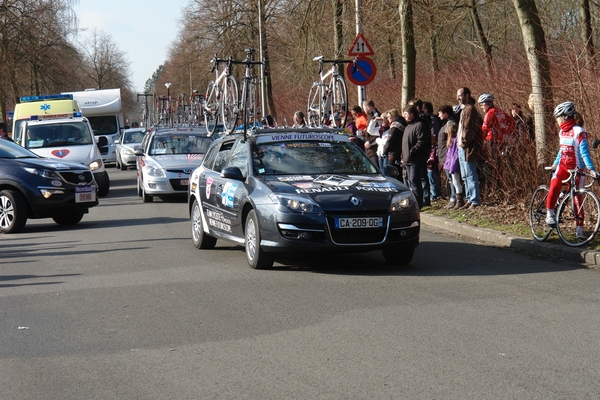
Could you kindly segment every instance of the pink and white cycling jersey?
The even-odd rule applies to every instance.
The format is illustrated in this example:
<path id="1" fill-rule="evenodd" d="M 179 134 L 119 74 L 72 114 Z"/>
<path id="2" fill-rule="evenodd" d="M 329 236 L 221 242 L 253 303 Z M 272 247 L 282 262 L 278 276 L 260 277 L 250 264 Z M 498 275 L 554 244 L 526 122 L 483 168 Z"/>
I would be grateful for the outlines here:
<path id="1" fill-rule="evenodd" d="M 593 166 L 589 152 L 586 132 L 581 126 L 575 125 L 570 129 L 566 131 L 561 129 L 559 136 L 559 151 L 554 164 L 559 164 L 567 169 L 584 168 L 587 166 Z"/>

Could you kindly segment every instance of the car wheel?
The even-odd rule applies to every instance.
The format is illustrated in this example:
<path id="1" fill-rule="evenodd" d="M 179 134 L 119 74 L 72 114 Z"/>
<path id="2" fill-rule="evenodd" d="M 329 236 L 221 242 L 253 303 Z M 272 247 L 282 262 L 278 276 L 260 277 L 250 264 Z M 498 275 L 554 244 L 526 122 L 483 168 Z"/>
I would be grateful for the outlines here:
<path id="1" fill-rule="evenodd" d="M 203 229 L 201 212 L 199 202 L 195 200 L 192 207 L 191 220 L 192 240 L 196 248 L 201 249 L 211 249 L 215 247 L 217 239 L 206 234 Z"/>
<path id="2" fill-rule="evenodd" d="M 144 203 L 153 202 L 153 197 L 152 195 L 148 195 L 145 190 L 142 184 L 142 189 L 141 187 L 143 201 Z"/>
<path id="3" fill-rule="evenodd" d="M 110 186 L 110 182 L 108 174 L 105 170 L 102 173 L 97 176 L 96 177 L 97 182 L 98 186 L 98 195 L 99 197 L 103 197 L 107 195 L 109 191 Z"/>
<path id="4" fill-rule="evenodd" d="M 123 171 L 127 170 L 128 168 L 126 164 L 123 164 L 122 160 L 121 162 L 117 162 L 119 163 L 117 164 L 119 168 Z"/>
<path id="5" fill-rule="evenodd" d="M 257 215 L 255 211 L 251 210 L 247 217 L 245 227 L 245 250 L 248 263 L 253 269 L 267 269 L 272 267 L 274 260 L 274 255 L 263 251 L 260 246 L 260 233 Z"/>
<path id="6" fill-rule="evenodd" d="M 62 225 L 74 225 L 80 222 L 84 215 L 84 213 L 75 213 L 77 214 L 65 215 L 61 215 L 53 216 L 52 218 L 57 224 Z"/>
<path id="7" fill-rule="evenodd" d="M 5 233 L 15 233 L 21 231 L 25 225 L 28 217 L 27 214 L 27 204 L 25 199 L 21 193 L 13 190 L 2 190 L 0 193 L 0 232 Z"/>
<path id="8" fill-rule="evenodd" d="M 383 255 L 386 261 L 389 265 L 398 266 L 406 265 L 410 263 L 414 255 L 415 247 L 410 247 L 408 248 L 397 249 L 391 250 L 384 250 Z"/>

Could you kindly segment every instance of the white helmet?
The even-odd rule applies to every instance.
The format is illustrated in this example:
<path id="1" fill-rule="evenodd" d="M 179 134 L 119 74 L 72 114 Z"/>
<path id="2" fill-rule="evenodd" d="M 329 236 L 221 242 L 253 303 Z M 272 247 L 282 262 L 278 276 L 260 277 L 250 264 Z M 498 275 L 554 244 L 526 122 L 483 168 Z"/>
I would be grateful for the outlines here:
<path id="1" fill-rule="evenodd" d="M 573 116 L 575 113 L 575 107 L 573 103 L 573 102 L 568 101 L 560 104 L 556 107 L 553 114 L 555 118 L 557 118 L 563 116 L 568 118 L 569 117 Z"/>
<path id="2" fill-rule="evenodd" d="M 494 95 L 489 93 L 484 93 L 478 98 L 478 102 L 479 104 L 486 103 L 492 104 L 494 100 Z"/>

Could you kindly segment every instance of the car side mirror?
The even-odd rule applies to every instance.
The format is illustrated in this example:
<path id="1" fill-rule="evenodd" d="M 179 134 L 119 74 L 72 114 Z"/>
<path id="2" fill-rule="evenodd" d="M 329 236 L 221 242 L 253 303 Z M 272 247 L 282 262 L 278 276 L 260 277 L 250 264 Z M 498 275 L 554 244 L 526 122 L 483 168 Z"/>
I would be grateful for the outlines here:
<path id="1" fill-rule="evenodd" d="M 134 154 L 137 156 L 144 156 L 144 154 L 143 149 L 136 149 L 135 151 L 134 149 Z"/>
<path id="2" fill-rule="evenodd" d="M 232 179 L 242 181 L 246 180 L 241 171 L 238 167 L 225 167 L 221 172 L 220 176 L 223 178 Z"/>
<path id="3" fill-rule="evenodd" d="M 387 165 L 384 170 L 384 175 L 389 176 L 394 178 L 398 178 L 399 174 L 399 172 L 398 168 L 392 165 Z"/>
<path id="4" fill-rule="evenodd" d="M 100 148 L 108 145 L 108 141 L 106 137 L 102 136 L 101 136 L 97 138 L 97 146 Z"/>

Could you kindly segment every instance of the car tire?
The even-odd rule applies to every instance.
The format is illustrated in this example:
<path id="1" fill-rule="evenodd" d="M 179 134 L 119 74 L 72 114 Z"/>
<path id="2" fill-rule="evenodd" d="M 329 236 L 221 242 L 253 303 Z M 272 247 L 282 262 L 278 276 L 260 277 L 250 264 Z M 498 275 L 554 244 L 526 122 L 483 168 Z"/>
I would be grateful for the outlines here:
<path id="1" fill-rule="evenodd" d="M 120 169 L 120 170 L 124 171 L 128 169 L 127 165 L 125 163 L 124 165 L 122 161 L 117 164 Z"/>
<path id="2" fill-rule="evenodd" d="M 153 196 L 146 193 L 144 188 L 142 184 L 142 189 L 141 187 L 143 202 L 146 203 L 153 202 Z"/>
<path id="3" fill-rule="evenodd" d="M 260 246 L 260 231 L 256 211 L 252 210 L 247 215 L 244 234 L 245 236 L 245 250 L 247 261 L 251 268 L 256 269 L 268 269 L 272 267 L 274 260 L 274 255 L 263 251 Z"/>
<path id="4" fill-rule="evenodd" d="M 411 262 L 414 255 L 415 249 L 413 246 L 408 248 L 397 249 L 389 250 L 384 250 L 383 255 L 386 261 L 389 265 L 396 266 L 402 266 L 407 265 Z"/>
<path id="5" fill-rule="evenodd" d="M 217 240 L 216 238 L 207 235 L 204 231 L 202 223 L 202 219 L 200 205 L 196 199 L 194 201 L 191 212 L 191 220 L 192 240 L 196 248 L 201 249 L 211 249 L 215 247 Z"/>
<path id="6" fill-rule="evenodd" d="M 109 191 L 110 185 L 110 180 L 107 172 L 105 171 L 104 171 L 96 176 L 95 176 L 98 186 L 98 195 L 99 197 L 103 197 L 107 195 Z"/>
<path id="7" fill-rule="evenodd" d="M 69 225 L 74 225 L 80 222 L 84 215 L 84 213 L 74 213 L 76 214 L 65 215 L 61 215 L 53 216 L 52 218 L 57 224 L 66 226 Z"/>
<path id="8" fill-rule="evenodd" d="M 7 189 L 0 191 L 0 232 L 5 233 L 16 233 L 22 230 L 26 223 L 28 217 L 27 213 L 28 213 L 27 201 L 21 193 L 16 191 Z"/>

